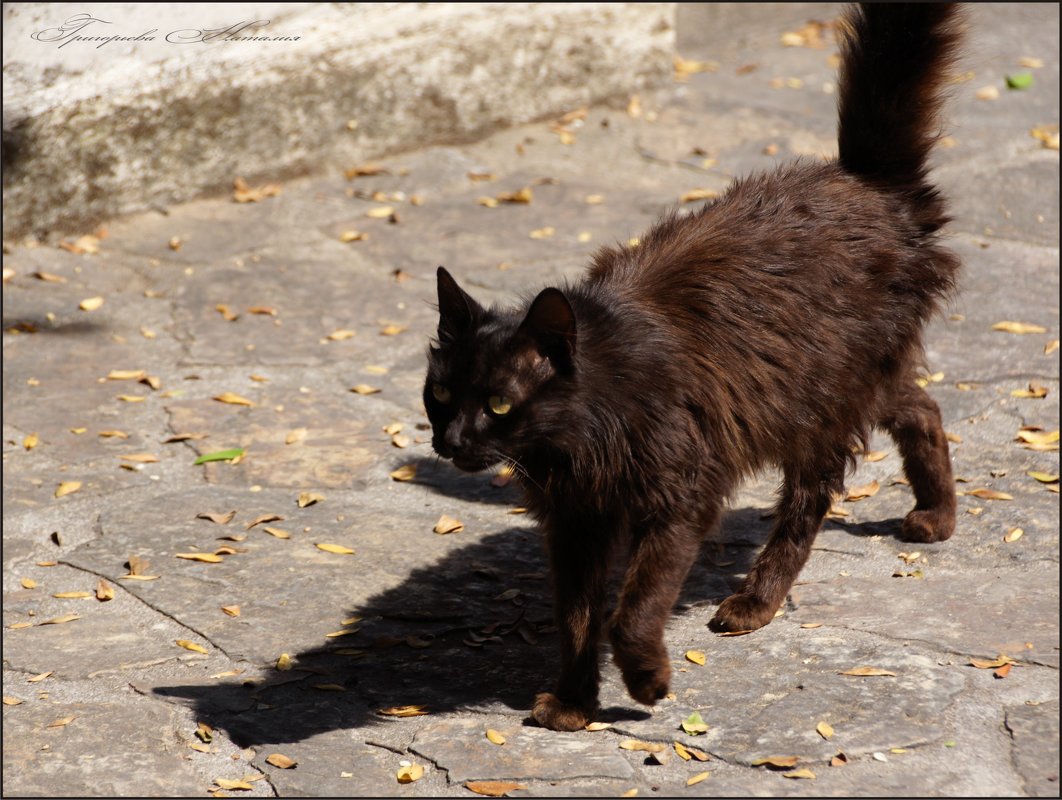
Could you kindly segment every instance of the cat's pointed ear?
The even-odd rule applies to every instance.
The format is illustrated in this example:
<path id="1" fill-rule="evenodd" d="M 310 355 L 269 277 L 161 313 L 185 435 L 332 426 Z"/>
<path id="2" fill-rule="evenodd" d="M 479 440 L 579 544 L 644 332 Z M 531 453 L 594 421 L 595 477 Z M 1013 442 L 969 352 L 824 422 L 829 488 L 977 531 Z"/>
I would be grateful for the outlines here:
<path id="1" fill-rule="evenodd" d="M 574 355 L 576 347 L 576 319 L 568 299 L 563 292 L 555 288 L 548 288 L 541 291 L 533 301 L 519 330 L 537 343 L 540 352 L 550 357 L 570 361 Z"/>
<path id="2" fill-rule="evenodd" d="M 460 288 L 455 280 L 443 266 L 437 268 L 438 304 L 440 315 L 438 330 L 438 340 L 443 343 L 453 341 L 470 327 L 475 317 L 483 313 L 483 308 L 469 295 Z"/>

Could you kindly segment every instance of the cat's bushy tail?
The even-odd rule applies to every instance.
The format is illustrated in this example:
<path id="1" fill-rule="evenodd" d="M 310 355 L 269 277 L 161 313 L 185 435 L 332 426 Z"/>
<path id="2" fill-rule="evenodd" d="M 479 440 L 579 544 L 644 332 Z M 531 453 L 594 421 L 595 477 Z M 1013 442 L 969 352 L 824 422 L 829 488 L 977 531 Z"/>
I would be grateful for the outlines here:
<path id="1" fill-rule="evenodd" d="M 940 111 L 944 98 L 944 90 L 960 41 L 960 9 L 956 3 L 866 3 L 850 7 L 843 20 L 842 61 L 839 79 L 839 163 L 847 171 L 875 185 L 901 193 L 910 202 L 910 211 L 925 234 L 934 232 L 947 221 L 943 200 L 927 180 L 927 156 L 940 135 Z"/>

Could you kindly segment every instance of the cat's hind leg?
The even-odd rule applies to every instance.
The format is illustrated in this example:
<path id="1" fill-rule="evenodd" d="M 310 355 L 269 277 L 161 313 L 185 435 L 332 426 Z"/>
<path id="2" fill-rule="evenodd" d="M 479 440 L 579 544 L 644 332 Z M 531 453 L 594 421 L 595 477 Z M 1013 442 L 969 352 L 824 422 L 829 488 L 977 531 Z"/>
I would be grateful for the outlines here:
<path id="1" fill-rule="evenodd" d="M 948 446 L 938 406 L 922 388 L 909 379 L 898 383 L 878 424 L 889 433 L 896 443 L 903 460 L 904 470 L 916 499 L 916 506 L 904 519 L 901 534 L 904 540 L 919 542 L 933 542 L 947 540 L 955 529 L 956 499 Z"/>
<path id="2" fill-rule="evenodd" d="M 808 558 L 814 539 L 832 502 L 832 494 L 840 491 L 843 484 L 845 458 L 839 452 L 823 460 L 827 463 L 786 467 L 782 495 L 776 507 L 775 524 L 766 546 L 757 558 L 738 591 L 723 601 L 708 626 L 713 630 L 727 632 L 756 630 L 770 622 L 785 599 L 794 581 Z"/>

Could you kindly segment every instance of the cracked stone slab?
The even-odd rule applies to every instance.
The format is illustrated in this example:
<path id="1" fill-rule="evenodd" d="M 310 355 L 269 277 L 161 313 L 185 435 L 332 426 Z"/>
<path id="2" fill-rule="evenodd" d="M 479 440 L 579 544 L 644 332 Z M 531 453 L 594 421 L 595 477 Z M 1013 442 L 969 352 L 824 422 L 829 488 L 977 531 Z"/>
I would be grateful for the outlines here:
<path id="1" fill-rule="evenodd" d="M 591 777 L 624 778 L 633 775 L 633 769 L 618 749 L 602 748 L 590 732 L 558 733 L 522 725 L 514 720 L 495 721 L 487 717 L 480 719 L 460 719 L 442 720 L 424 727 L 417 734 L 410 749 L 445 769 L 451 782 L 494 779 L 521 780 L 527 779 L 562 780 Z M 504 745 L 498 746 L 487 740 L 485 735 L 486 727 L 494 727 L 508 739 Z"/>
<path id="2" fill-rule="evenodd" d="M 1059 701 L 1055 701 L 1009 707 L 1006 711 L 1005 725 L 1013 740 L 1012 751 L 1015 765 L 1022 778 L 1026 793 L 1031 796 L 1057 796 L 1059 792 Z"/>

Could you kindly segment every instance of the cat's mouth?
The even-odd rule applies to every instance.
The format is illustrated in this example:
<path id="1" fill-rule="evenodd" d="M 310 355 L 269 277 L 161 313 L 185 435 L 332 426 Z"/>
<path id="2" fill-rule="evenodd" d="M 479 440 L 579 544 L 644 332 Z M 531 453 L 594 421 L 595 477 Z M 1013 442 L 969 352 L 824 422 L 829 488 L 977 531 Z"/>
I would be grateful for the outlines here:
<path id="1" fill-rule="evenodd" d="M 467 472 L 480 472 L 498 462 L 494 459 L 464 455 L 454 455 L 451 460 L 461 470 Z"/>

